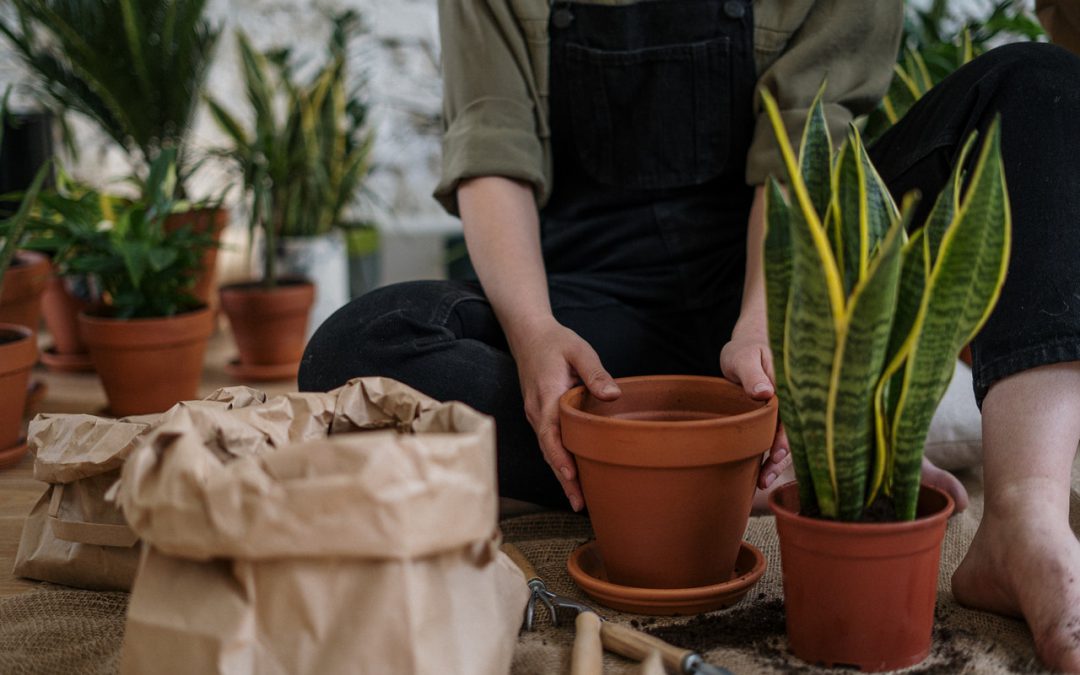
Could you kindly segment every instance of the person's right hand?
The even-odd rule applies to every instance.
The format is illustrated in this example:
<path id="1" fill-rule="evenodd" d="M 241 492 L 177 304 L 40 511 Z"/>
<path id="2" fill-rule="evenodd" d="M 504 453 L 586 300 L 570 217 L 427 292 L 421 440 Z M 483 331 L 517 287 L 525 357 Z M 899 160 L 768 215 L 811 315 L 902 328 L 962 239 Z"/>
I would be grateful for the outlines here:
<path id="1" fill-rule="evenodd" d="M 524 332 L 511 346 L 517 365 L 527 418 L 535 432 L 545 459 L 559 481 L 574 511 L 580 511 L 584 503 L 574 460 L 562 443 L 557 402 L 562 394 L 581 383 L 585 384 L 593 396 L 605 401 L 615 400 L 621 393 L 618 386 L 603 366 L 595 350 L 583 339 L 574 332 L 551 318 L 530 330 Z"/>

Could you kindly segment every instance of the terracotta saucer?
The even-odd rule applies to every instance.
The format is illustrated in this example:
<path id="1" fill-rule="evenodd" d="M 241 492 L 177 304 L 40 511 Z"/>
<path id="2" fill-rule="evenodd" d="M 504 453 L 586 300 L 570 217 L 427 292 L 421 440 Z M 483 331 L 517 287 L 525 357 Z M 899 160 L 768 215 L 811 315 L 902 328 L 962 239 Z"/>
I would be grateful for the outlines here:
<path id="1" fill-rule="evenodd" d="M 78 372 L 92 372 L 94 367 L 89 353 L 63 354 L 57 353 L 54 346 L 41 351 L 40 359 L 47 369 L 53 372 L 71 373 Z"/>
<path id="2" fill-rule="evenodd" d="M 241 364 L 238 358 L 230 361 L 224 367 L 225 372 L 233 378 L 244 381 L 270 381 L 291 380 L 297 377 L 299 362 L 282 364 L 262 365 Z"/>
<path id="3" fill-rule="evenodd" d="M 732 579 L 726 582 L 700 587 L 680 589 L 652 589 L 624 586 L 608 582 L 596 541 L 589 541 L 571 552 L 567 565 L 570 576 L 589 596 L 607 607 L 626 612 L 651 615 L 691 615 L 723 608 L 738 602 L 763 575 L 767 561 L 757 548 L 745 541 L 741 542 Z"/>
<path id="4" fill-rule="evenodd" d="M 15 445 L 0 451 L 0 469 L 5 469 L 17 465 L 26 453 L 28 449 L 28 445 L 25 438 L 17 442 Z"/>

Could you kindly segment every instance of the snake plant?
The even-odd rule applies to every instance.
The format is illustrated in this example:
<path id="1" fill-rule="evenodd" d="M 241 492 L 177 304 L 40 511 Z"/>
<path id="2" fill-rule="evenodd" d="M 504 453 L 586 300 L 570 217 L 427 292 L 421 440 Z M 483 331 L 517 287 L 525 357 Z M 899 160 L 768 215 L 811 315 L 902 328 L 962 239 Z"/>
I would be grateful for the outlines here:
<path id="1" fill-rule="evenodd" d="M 818 93 L 805 127 L 797 157 L 789 141 L 774 99 L 762 90 L 764 105 L 777 137 L 788 176 L 787 196 L 772 177 L 766 187 L 765 267 L 769 331 L 781 412 L 794 460 L 802 505 L 816 504 L 822 518 L 857 521 L 877 498 L 890 498 L 897 520 L 912 520 L 916 514 L 923 447 L 931 418 L 951 379 L 957 354 L 987 319 L 1003 284 L 1010 248 L 1010 219 L 997 120 L 990 127 L 969 177 L 963 169 L 975 145 L 974 136 L 967 140 L 950 178 L 921 227 L 911 227 L 917 198 L 908 195 L 899 210 L 870 160 L 858 130 L 853 126 L 839 150 L 834 152 Z"/>

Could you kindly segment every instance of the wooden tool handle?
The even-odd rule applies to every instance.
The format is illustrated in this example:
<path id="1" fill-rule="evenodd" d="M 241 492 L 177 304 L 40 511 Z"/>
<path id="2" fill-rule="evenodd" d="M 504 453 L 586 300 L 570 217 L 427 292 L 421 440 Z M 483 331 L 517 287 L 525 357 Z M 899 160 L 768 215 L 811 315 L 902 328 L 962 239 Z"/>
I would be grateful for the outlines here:
<path id="1" fill-rule="evenodd" d="M 521 551 L 514 544 L 508 543 L 503 543 L 500 548 L 505 553 L 506 553 L 525 575 L 527 583 L 540 578 L 536 570 Z"/>
<path id="2" fill-rule="evenodd" d="M 652 651 L 657 651 L 668 668 L 676 672 L 681 672 L 682 664 L 686 656 L 692 653 L 691 650 L 678 648 L 660 639 L 629 627 L 612 621 L 604 621 L 601 627 L 601 637 L 603 646 L 607 649 L 626 657 L 639 661 L 646 659 Z"/>
<path id="3" fill-rule="evenodd" d="M 603 648 L 601 641 L 601 619 L 593 612 L 582 612 L 577 615 L 575 624 L 576 628 L 575 640 L 573 645 L 571 665 L 571 675 L 601 675 L 603 666 L 602 661 Z"/>

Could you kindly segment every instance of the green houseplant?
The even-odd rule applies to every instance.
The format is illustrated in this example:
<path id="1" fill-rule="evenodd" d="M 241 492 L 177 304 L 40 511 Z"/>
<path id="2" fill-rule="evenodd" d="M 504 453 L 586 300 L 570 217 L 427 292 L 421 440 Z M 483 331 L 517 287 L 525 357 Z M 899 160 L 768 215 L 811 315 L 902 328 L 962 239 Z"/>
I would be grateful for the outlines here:
<path id="1" fill-rule="evenodd" d="M 308 277 L 331 270 L 330 281 L 315 283 L 320 300 L 313 318 L 316 325 L 349 299 L 345 242 L 336 228 L 342 224 L 343 211 L 356 199 L 370 166 L 371 134 L 366 129 L 367 108 L 357 87 L 350 87 L 347 70 L 349 37 L 357 30 L 359 18 L 352 12 L 335 17 L 327 60 L 307 82 L 298 82 L 294 60 L 288 50 L 257 51 L 243 32 L 236 35 L 246 92 L 253 119 L 251 130 L 246 128 L 217 101 L 208 100 L 209 108 L 231 143 L 216 153 L 230 161 L 245 185 L 249 208 L 249 228 L 253 241 L 261 236 L 262 281 L 236 285 L 221 289 L 222 306 L 229 316 L 240 351 L 239 359 L 228 366 L 233 373 L 246 378 L 278 379 L 294 377 L 306 336 L 313 288 L 294 280 L 282 284 L 279 266 L 283 257 L 308 258 L 305 264 L 285 265 L 290 273 Z M 290 256 L 289 251 L 322 238 L 324 249 Z M 274 330 L 267 328 L 268 315 L 280 322 Z M 274 335 L 281 338 L 280 344 L 270 340 Z"/>
<path id="2" fill-rule="evenodd" d="M 819 98 L 812 108 L 797 158 L 786 136 L 773 98 L 763 91 L 765 106 L 777 135 L 789 179 L 790 204 L 774 179 L 767 186 L 765 261 L 769 332 L 783 420 L 797 473 L 798 486 L 785 486 L 770 497 L 781 538 L 789 639 L 796 654 L 807 660 L 873 669 L 898 668 L 921 660 L 929 651 L 940 544 L 952 499 L 919 483 L 923 446 L 931 419 L 953 373 L 956 355 L 987 319 L 1003 283 L 1009 255 L 1010 221 L 997 122 L 989 128 L 965 189 L 963 170 L 975 142 L 969 138 L 949 182 L 934 203 L 925 224 L 908 235 L 916 199 L 908 197 L 899 211 L 868 157 L 856 128 L 834 157 Z M 882 584 L 883 579 L 905 578 L 909 584 Z"/>
<path id="3" fill-rule="evenodd" d="M 147 179 L 151 163 L 167 149 L 176 153 L 178 179 L 173 183 L 179 197 L 188 195 L 187 182 L 196 165 L 186 144 L 220 31 L 203 16 L 207 0 L 101 0 L 93 2 L 73 2 L 66 0 L 12 0 L 12 18 L 0 22 L 0 29 L 33 78 L 31 84 L 38 99 L 54 113 L 61 124 L 70 152 L 78 154 L 65 115 L 71 112 L 84 116 L 127 153 L 138 183 Z M 165 224 L 173 230 L 186 224 L 211 234 L 216 242 L 227 223 L 227 212 L 214 204 L 188 205 L 179 201 Z M 217 247 L 206 247 L 200 268 L 193 272 L 197 277 L 196 294 L 204 303 L 210 300 Z"/>
<path id="4" fill-rule="evenodd" d="M 27 448 L 25 442 L 20 442 L 21 422 L 25 410 L 30 373 L 38 355 L 34 331 L 28 326 L 0 322 L 0 469 L 19 463 Z M 0 233 L 3 237 L 3 244 L 0 248 L 0 294 L 2 294 L 9 267 L 22 240 L 30 217 L 30 212 L 48 172 L 47 166 L 40 170 L 25 195 L 16 213 L 0 224 Z"/>
<path id="5" fill-rule="evenodd" d="M 152 163 L 144 184 L 145 194 L 134 200 L 118 199 L 69 182 L 62 175 L 57 191 L 43 193 L 27 247 L 51 252 L 58 273 L 90 280 L 99 301 L 93 308 L 79 315 L 79 327 L 109 398 L 111 413 L 121 416 L 161 411 L 181 400 L 196 398 L 204 353 L 213 325 L 213 312 L 192 293 L 196 282 L 192 272 L 199 267 L 204 249 L 213 245 L 212 237 L 187 225 L 174 229 L 166 227 L 166 219 L 173 209 L 176 177 L 175 152 L 167 148 Z"/>

